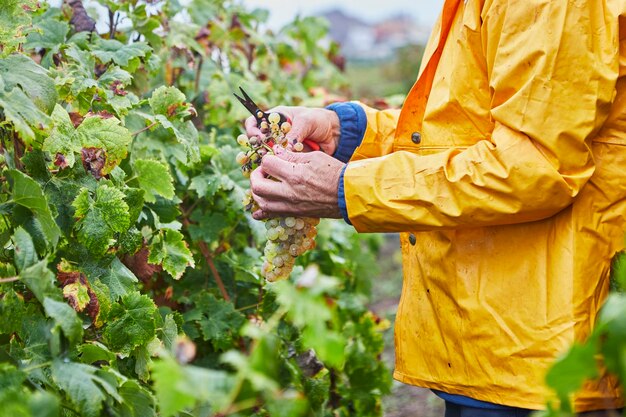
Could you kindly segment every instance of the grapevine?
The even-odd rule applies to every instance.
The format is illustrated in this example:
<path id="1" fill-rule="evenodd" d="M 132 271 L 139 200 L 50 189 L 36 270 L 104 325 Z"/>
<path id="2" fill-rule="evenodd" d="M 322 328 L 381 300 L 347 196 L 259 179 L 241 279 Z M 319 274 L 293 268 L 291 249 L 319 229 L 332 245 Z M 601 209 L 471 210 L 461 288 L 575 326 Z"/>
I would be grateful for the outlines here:
<path id="1" fill-rule="evenodd" d="M 271 282 L 287 279 L 293 269 L 297 257 L 301 255 L 306 251 L 314 249 L 316 245 L 315 238 L 317 231 L 315 227 L 319 224 L 319 219 L 312 218 L 279 217 L 265 220 L 266 235 L 267 239 L 264 250 L 265 260 L 261 270 L 264 277 Z M 291 130 L 291 124 L 288 120 L 281 122 L 281 116 L 277 113 L 270 113 L 267 118 L 263 118 L 259 126 L 264 137 L 248 137 L 244 134 L 238 136 L 237 141 L 245 150 L 239 153 L 235 160 L 241 165 L 244 176 L 249 177 L 252 170 L 258 167 L 266 155 L 273 155 L 275 147 L 279 147 L 283 149 L 291 148 L 298 153 L 304 149 L 302 143 L 298 142 L 291 147 L 285 135 Z M 243 201 L 244 209 L 251 212 L 260 209 L 253 198 L 251 191 L 247 190 Z"/>
<path id="2" fill-rule="evenodd" d="M 267 285 L 260 277 L 264 225 L 242 214 L 241 204 L 248 182 L 235 160 L 238 149 L 232 138 L 247 115 L 232 96 L 231 86 L 242 83 L 269 101 L 305 105 L 325 99 L 313 96 L 311 85 L 328 85 L 335 91 L 343 84 L 341 75 L 328 59 L 329 51 L 319 45 L 326 27 L 319 19 L 305 18 L 289 24 L 281 38 L 263 28 L 266 17 L 261 11 L 248 11 L 236 0 L 174 0 L 90 1 L 88 5 L 108 9 L 106 29 L 94 26 L 79 0 L 63 1 L 61 9 L 37 0 L 0 1 L 0 185 L 0 416 L 39 417 L 172 417 L 195 416 L 301 417 L 335 415 L 381 416 L 381 397 L 390 385 L 390 372 L 378 358 L 383 348 L 380 322 L 366 309 L 367 283 L 376 269 L 373 253 L 379 240 L 369 237 L 363 240 L 344 224 L 323 222 L 317 227 L 319 248 L 302 255 L 306 263 L 315 265 L 293 279 Z M 285 225 L 302 226 L 301 222 L 284 219 Z"/>

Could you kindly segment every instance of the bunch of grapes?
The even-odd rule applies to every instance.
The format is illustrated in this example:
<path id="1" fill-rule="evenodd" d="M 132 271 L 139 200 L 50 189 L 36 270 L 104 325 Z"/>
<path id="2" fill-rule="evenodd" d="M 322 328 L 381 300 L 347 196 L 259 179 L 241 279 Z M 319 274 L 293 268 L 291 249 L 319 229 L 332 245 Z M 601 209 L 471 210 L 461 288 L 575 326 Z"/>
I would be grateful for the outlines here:
<path id="1" fill-rule="evenodd" d="M 296 257 L 315 247 L 315 237 L 317 233 L 316 227 L 320 219 L 307 218 L 283 217 L 285 218 L 273 218 L 265 221 L 267 241 L 264 250 L 265 260 L 262 269 L 262 274 L 268 281 L 272 282 L 288 278 L 294 266 Z M 242 133 L 236 140 L 245 150 L 239 153 L 236 158 L 237 162 L 241 165 L 244 176 L 249 177 L 252 170 L 258 167 L 265 155 L 274 153 L 273 146 L 287 147 L 288 143 L 285 135 L 290 131 L 291 125 L 288 120 L 281 123 L 281 116 L 277 113 L 271 113 L 267 118 L 263 118 L 260 127 L 264 137 L 248 137 Z M 254 200 L 249 189 L 243 200 L 245 210 L 252 212 L 258 210 L 258 206 Z M 297 143 L 293 146 L 293 150 L 300 152 L 304 149 L 302 143 Z"/>

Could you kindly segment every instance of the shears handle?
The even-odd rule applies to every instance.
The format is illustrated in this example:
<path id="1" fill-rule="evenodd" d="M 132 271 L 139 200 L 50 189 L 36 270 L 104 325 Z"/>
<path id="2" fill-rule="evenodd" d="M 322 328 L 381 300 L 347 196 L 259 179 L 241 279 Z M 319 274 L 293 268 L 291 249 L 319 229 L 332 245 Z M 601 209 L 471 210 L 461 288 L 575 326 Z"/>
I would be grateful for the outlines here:
<path id="1" fill-rule="evenodd" d="M 305 139 L 304 141 L 303 139 L 303 144 L 307 145 L 308 146 L 314 151 L 319 151 L 320 149 L 320 147 L 318 143 L 313 141 L 309 139 Z"/>

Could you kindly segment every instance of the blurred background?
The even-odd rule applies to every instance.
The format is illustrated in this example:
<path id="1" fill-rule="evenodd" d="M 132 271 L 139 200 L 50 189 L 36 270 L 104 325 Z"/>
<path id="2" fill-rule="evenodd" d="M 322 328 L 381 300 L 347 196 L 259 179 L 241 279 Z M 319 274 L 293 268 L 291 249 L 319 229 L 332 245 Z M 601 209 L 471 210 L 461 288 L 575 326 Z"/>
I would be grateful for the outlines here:
<path id="1" fill-rule="evenodd" d="M 327 19 L 329 24 L 329 38 L 340 45 L 339 53 L 345 60 L 344 69 L 351 97 L 376 106 L 399 105 L 415 81 L 425 44 L 444 0 L 343 0 L 339 3 L 335 0 L 243 0 L 245 6 L 262 8 L 269 10 L 268 27 L 278 32 L 285 25 L 297 17 L 318 16 Z M 391 324 L 385 335 L 386 347 L 384 359 L 389 368 L 393 369 L 394 355 L 393 324 L 401 290 L 402 276 L 398 239 L 398 235 L 387 235 L 379 257 L 381 277 L 373 283 L 372 310 Z M 394 381 L 391 395 L 384 398 L 385 417 L 443 417 L 443 401 L 428 390 L 414 387 Z"/>
<path id="2" fill-rule="evenodd" d="M 354 98 L 364 98 L 371 101 L 385 97 L 406 94 L 415 80 L 424 46 L 428 38 L 433 24 L 437 19 L 443 0 L 350 0 L 314 0 L 242 0 L 246 6 L 263 8 L 269 11 L 268 25 L 277 32 L 284 25 L 294 20 L 295 16 L 321 16 L 329 21 L 329 37 L 341 45 L 340 53 L 346 60 L 345 74 L 351 85 L 351 91 Z"/>

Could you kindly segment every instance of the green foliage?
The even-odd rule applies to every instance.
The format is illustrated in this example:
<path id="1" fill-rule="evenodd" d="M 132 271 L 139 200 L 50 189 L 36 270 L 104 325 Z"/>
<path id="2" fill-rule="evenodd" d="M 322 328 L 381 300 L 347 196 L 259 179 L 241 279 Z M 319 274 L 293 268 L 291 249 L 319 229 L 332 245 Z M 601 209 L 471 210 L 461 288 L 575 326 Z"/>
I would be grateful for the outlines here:
<path id="1" fill-rule="evenodd" d="M 623 354 L 626 350 L 626 328 L 624 318 L 626 314 L 626 297 L 624 293 L 626 281 L 626 252 L 619 252 L 614 256 L 611 280 L 613 291 L 605 302 L 597 318 L 594 329 L 586 340 L 575 344 L 554 363 L 546 377 L 546 382 L 554 391 L 559 402 L 550 403 L 547 411 L 541 413 L 541 417 L 566 417 L 573 416 L 572 397 L 582 386 L 584 382 L 596 379 L 600 374 L 608 371 L 618 377 L 620 381 L 626 381 L 626 358 Z"/>
<path id="2" fill-rule="evenodd" d="M 318 248 L 302 258 L 290 281 L 269 286 L 260 278 L 260 236 L 264 226 L 242 212 L 241 199 L 248 184 L 235 163 L 236 138 L 247 115 L 231 92 L 243 84 L 264 105 L 320 103 L 309 91 L 320 84 L 341 88 L 344 79 L 328 58 L 336 47 L 320 47 L 326 24 L 317 19 L 299 19 L 277 34 L 258 29 L 268 16 L 263 10 L 250 12 L 234 1 L 194 0 L 186 7 L 176 0 L 95 1 L 111 10 L 113 26 L 103 33 L 76 32 L 69 5 L 60 10 L 33 0 L 0 1 L 0 279 L 0 401 L 4 415 L 32 417 L 107 416 L 123 417 L 236 415 L 241 416 L 381 416 L 380 397 L 389 389 L 389 371 L 378 361 L 382 348 L 381 330 L 365 306 L 376 238 L 359 239 L 350 227 L 327 221 L 319 226 Z"/>

